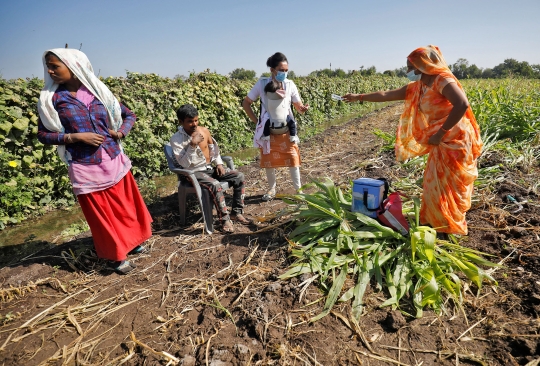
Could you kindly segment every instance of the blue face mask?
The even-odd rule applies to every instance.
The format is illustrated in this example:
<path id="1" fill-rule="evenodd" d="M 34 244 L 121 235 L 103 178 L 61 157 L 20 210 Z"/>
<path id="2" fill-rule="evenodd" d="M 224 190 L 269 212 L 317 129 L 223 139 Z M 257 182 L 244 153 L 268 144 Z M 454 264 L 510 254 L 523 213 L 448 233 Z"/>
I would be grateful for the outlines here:
<path id="1" fill-rule="evenodd" d="M 422 74 L 418 74 L 418 75 L 414 73 L 415 71 L 414 69 L 412 70 L 406 74 L 407 78 L 411 81 L 417 81 L 421 79 Z"/>
<path id="2" fill-rule="evenodd" d="M 279 71 L 277 71 L 275 78 L 278 82 L 284 82 L 287 77 L 287 72 Z"/>

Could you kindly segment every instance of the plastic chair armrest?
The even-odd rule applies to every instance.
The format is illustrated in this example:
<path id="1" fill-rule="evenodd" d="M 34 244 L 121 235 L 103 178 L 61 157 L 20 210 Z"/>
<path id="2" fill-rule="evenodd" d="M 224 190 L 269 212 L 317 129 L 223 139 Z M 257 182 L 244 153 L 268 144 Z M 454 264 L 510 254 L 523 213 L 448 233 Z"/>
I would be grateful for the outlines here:
<path id="1" fill-rule="evenodd" d="M 231 156 L 222 156 L 222 159 L 228 168 L 232 170 L 235 170 L 235 165 Z"/>
<path id="2" fill-rule="evenodd" d="M 169 169 L 174 173 L 175 173 L 179 176 L 182 176 L 186 178 L 191 182 L 193 186 L 199 185 L 197 180 L 195 176 L 191 170 L 184 169 L 180 168 L 173 168 Z"/>

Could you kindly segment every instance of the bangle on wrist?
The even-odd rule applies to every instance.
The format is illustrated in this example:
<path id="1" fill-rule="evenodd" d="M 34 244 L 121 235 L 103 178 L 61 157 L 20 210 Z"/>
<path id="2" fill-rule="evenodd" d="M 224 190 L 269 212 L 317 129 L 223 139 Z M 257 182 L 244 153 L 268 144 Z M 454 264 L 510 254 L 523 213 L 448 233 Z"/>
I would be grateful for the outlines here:
<path id="1" fill-rule="evenodd" d="M 73 143 L 72 139 L 71 134 L 67 134 L 65 140 L 68 140 L 64 142 L 70 143 Z"/>

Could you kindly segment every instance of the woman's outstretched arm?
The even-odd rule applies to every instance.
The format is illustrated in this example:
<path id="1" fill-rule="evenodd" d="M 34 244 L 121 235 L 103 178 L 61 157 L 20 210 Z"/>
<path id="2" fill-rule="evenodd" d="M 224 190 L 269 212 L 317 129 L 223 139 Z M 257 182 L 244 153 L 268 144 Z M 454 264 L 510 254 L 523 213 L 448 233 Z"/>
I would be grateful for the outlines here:
<path id="1" fill-rule="evenodd" d="M 361 94 L 355 94 L 349 93 L 341 97 L 347 102 L 359 101 L 378 102 L 383 102 L 400 100 L 404 100 L 406 95 L 407 85 L 406 85 L 401 88 L 392 90 L 384 91 L 380 91 L 371 93 Z"/>

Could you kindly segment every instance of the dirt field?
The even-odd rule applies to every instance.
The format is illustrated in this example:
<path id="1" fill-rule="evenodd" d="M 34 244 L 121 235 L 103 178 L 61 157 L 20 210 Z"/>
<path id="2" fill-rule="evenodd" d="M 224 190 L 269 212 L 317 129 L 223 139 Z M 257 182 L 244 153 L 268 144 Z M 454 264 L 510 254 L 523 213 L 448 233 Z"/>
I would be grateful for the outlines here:
<path id="1" fill-rule="evenodd" d="M 421 319 L 405 317 L 399 312 L 377 307 L 386 297 L 385 292 L 367 292 L 366 311 L 357 328 L 349 319 L 350 304 L 337 305 L 332 314 L 310 325 L 307 320 L 322 310 L 322 295 L 314 283 L 302 294 L 299 280 L 279 281 L 278 277 L 288 266 L 288 245 L 284 235 L 291 230 L 277 221 L 259 222 L 248 227 L 236 225 L 235 234 L 202 235 L 199 209 L 192 207 L 187 227 L 178 227 L 177 200 L 174 192 L 150 207 L 154 220 L 154 236 L 147 242 L 150 252 L 132 258 L 138 269 L 126 276 L 115 274 L 91 254 L 92 240 L 88 233 L 56 247 L 45 246 L 37 254 L 35 247 L 3 248 L 0 296 L 0 365 L 174 365 L 268 365 L 539 365 L 533 361 L 540 358 L 540 277 L 537 272 L 540 259 L 540 199 L 532 189 L 537 183 L 540 171 L 537 163 L 532 171 L 505 171 L 504 179 L 482 194 L 468 214 L 470 234 L 461 244 L 495 255 L 492 261 L 505 263 L 493 273 L 499 286 L 485 285 L 478 294 L 475 287 L 466 289 L 463 311 L 449 305 L 451 313 L 439 316 L 427 310 Z M 363 176 L 376 178 L 385 175 L 396 181 L 405 174 L 395 162 L 392 152 L 379 152 L 383 141 L 371 133 L 374 128 L 393 133 L 402 108 L 396 105 L 329 130 L 301 144 L 303 180 L 329 176 L 339 184 Z M 265 191 L 265 176 L 255 162 L 240 168 L 247 176 L 246 217 L 257 218 L 273 213 L 285 206 L 279 199 L 263 203 L 260 198 Z M 278 173 L 278 185 L 282 192 L 292 192 L 287 169 Z M 521 212 L 511 213 L 516 208 L 507 202 L 508 193 L 520 201 L 528 200 Z M 504 162 L 495 153 L 479 162 L 482 167 Z"/>

